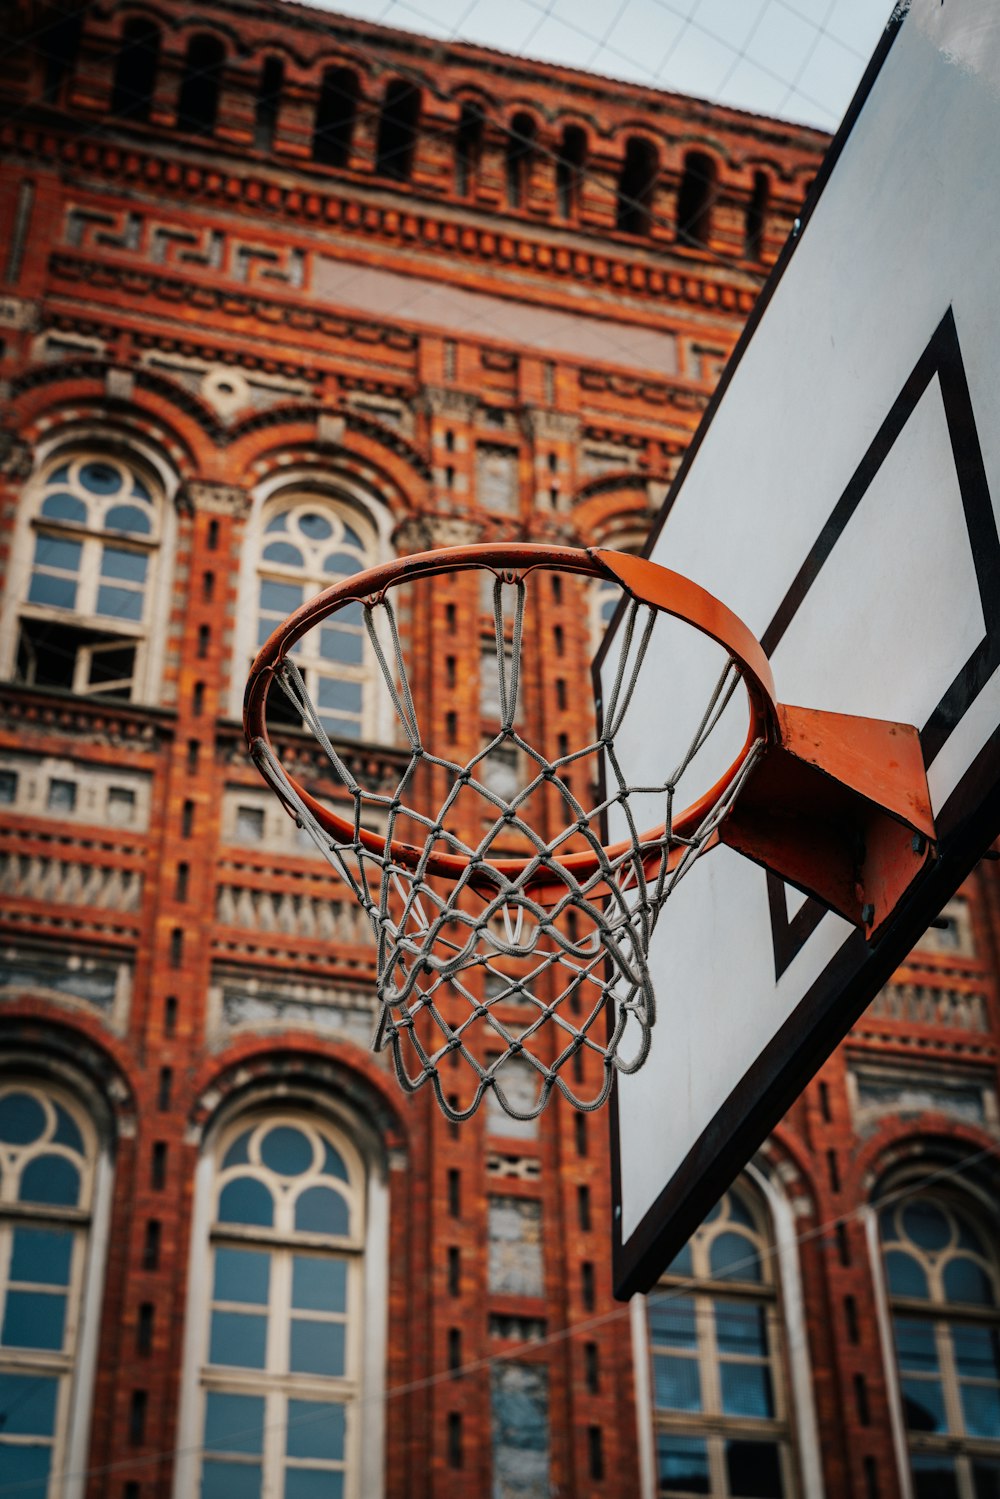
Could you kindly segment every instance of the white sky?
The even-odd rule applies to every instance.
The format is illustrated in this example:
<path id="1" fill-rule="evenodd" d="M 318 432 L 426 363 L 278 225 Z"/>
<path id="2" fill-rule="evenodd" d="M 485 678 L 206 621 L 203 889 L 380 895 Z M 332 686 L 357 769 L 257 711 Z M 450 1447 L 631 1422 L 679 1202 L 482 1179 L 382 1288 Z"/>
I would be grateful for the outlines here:
<path id="1" fill-rule="evenodd" d="M 429 35 L 484 44 L 509 52 L 563 63 L 615 77 L 687 93 L 833 130 L 841 119 L 893 6 L 890 0 L 334 0 L 308 0 L 314 6 Z"/>

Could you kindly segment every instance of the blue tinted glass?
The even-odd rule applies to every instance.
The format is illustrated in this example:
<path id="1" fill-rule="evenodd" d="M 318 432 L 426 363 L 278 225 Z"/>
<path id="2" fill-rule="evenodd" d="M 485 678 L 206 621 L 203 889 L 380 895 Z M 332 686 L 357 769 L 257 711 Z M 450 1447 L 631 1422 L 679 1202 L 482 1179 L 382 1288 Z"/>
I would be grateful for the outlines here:
<path id="1" fill-rule="evenodd" d="M 749 1239 L 741 1234 L 731 1233 L 721 1233 L 711 1244 L 709 1253 L 710 1269 L 714 1278 L 726 1280 L 742 1280 L 758 1282 L 762 1279 L 760 1262 L 755 1248 Z"/>
<path id="2" fill-rule="evenodd" d="M 342 1499 L 344 1492 L 344 1472 L 334 1470 L 287 1468 L 285 1476 L 284 1499 Z"/>
<path id="3" fill-rule="evenodd" d="M 45 1112 L 40 1102 L 29 1094 L 18 1092 L 11 1092 L 0 1098 L 0 1140 L 13 1145 L 24 1145 L 37 1140 L 43 1133 L 46 1122 Z"/>
<path id="4" fill-rule="evenodd" d="M 314 1256 L 294 1255 L 293 1260 L 293 1277 L 292 1306 L 297 1309 L 336 1312 L 346 1311 L 347 1266 L 346 1261 L 321 1258 Z"/>
<path id="5" fill-rule="evenodd" d="M 291 1399 L 288 1406 L 287 1455 L 294 1458 L 311 1458 L 339 1461 L 344 1459 L 345 1427 L 345 1407 L 338 1403 Z"/>
<path id="6" fill-rule="evenodd" d="M 147 501 L 151 501 L 151 495 L 148 489 L 138 476 L 132 473 L 132 490 L 133 496 Z"/>
<path id="7" fill-rule="evenodd" d="M 960 1247 L 970 1250 L 975 1253 L 985 1256 L 986 1252 L 983 1242 L 978 1233 L 969 1222 L 960 1215 L 956 1213 L 958 1232 L 958 1243 Z"/>
<path id="8" fill-rule="evenodd" d="M 947 1219 L 941 1210 L 934 1204 L 928 1201 L 918 1201 L 905 1206 L 902 1212 L 902 1225 L 904 1233 L 921 1248 L 932 1250 L 941 1250 L 951 1241 L 951 1229 Z"/>
<path id="9" fill-rule="evenodd" d="M 252 1178 L 242 1177 L 229 1182 L 223 1189 L 220 1195 L 218 1216 L 220 1221 L 270 1227 L 273 1222 L 273 1202 L 270 1192 L 264 1184 Z"/>
<path id="10" fill-rule="evenodd" d="M 64 1295 L 9 1290 L 7 1297 L 2 1332 L 0 1339 L 4 1346 L 11 1347 L 57 1350 L 62 1348 L 66 1299 Z"/>
<path id="11" fill-rule="evenodd" d="M 768 1351 L 768 1343 L 765 1313 L 762 1307 L 742 1304 L 732 1301 L 718 1301 L 715 1307 L 716 1335 L 717 1347 L 721 1353 L 736 1353 L 765 1358 Z"/>
<path id="12" fill-rule="evenodd" d="M 152 529 L 151 517 L 148 513 L 134 505 L 116 505 L 109 509 L 105 518 L 105 529 L 144 535 L 150 534 Z"/>
<path id="13" fill-rule="evenodd" d="M 11 1281 L 53 1285 L 68 1285 L 73 1242 L 73 1234 L 57 1229 L 14 1227 L 10 1277 Z"/>
<path id="14" fill-rule="evenodd" d="M 904 1378 L 900 1381 L 906 1425 L 909 1429 L 921 1432 L 944 1432 L 947 1428 L 943 1396 L 940 1384 L 934 1380 L 920 1380 Z"/>
<path id="15" fill-rule="evenodd" d="M 107 464 L 98 462 L 91 462 L 84 465 L 80 472 L 80 481 L 83 487 L 93 493 L 101 495 L 109 495 L 118 491 L 121 487 L 121 478 L 118 472 Z"/>
<path id="16" fill-rule="evenodd" d="M 323 1144 L 323 1159 L 322 1170 L 325 1175 L 332 1176 L 345 1182 L 349 1182 L 349 1175 L 344 1161 L 340 1154 L 324 1139 Z"/>
<path id="17" fill-rule="evenodd" d="M 333 553 L 326 557 L 323 564 L 323 571 L 327 574 L 350 577 L 361 569 L 361 562 L 359 558 L 345 553 Z"/>
<path id="18" fill-rule="evenodd" d="M 69 464 L 63 464 L 56 470 L 51 473 L 47 480 L 47 484 L 66 483 L 69 478 Z"/>
<path id="19" fill-rule="evenodd" d="M 54 1102 L 53 1106 L 56 1114 L 57 1126 L 53 1136 L 54 1141 L 77 1150 L 82 1154 L 84 1149 L 82 1137 L 76 1124 L 68 1113 L 61 1105 Z"/>
<path id="20" fill-rule="evenodd" d="M 3 1475 L 4 1487 L 17 1494 L 18 1499 L 46 1499 L 51 1452 L 49 1446 L 31 1446 L 8 1443 L 0 1439 L 0 1471 Z"/>
<path id="21" fill-rule="evenodd" d="M 299 549 L 287 542 L 279 541 L 267 545 L 262 554 L 264 560 L 282 565 L 294 567 L 302 567 L 305 561 Z"/>
<path id="22" fill-rule="evenodd" d="M 654 1372 L 655 1404 L 658 1409 L 697 1411 L 701 1409 L 700 1379 L 697 1362 L 691 1358 L 678 1358 L 656 1355 L 653 1360 Z"/>
<path id="23" fill-rule="evenodd" d="M 897 1318 L 893 1321 L 898 1360 L 901 1368 L 908 1371 L 935 1372 L 938 1366 L 938 1356 L 933 1323 L 911 1319 Z"/>
<path id="24" fill-rule="evenodd" d="M 347 1204 L 339 1192 L 327 1187 L 318 1186 L 305 1189 L 295 1203 L 295 1226 L 297 1230 L 327 1234 L 346 1234 L 349 1230 L 349 1218 Z"/>
<path id="25" fill-rule="evenodd" d="M 359 628 L 364 628 L 364 607 L 361 603 L 351 602 L 336 612 L 336 620 L 341 624 Z"/>
<path id="26" fill-rule="evenodd" d="M 46 497 L 41 507 L 41 515 L 49 518 L 82 524 L 86 523 L 88 514 L 86 505 L 79 498 L 64 492 L 57 492 Z"/>
<path id="27" fill-rule="evenodd" d="M 913 1454 L 911 1459 L 914 1499 L 960 1499 L 954 1461 L 943 1455 L 922 1455 Z M 991 1492 L 988 1499 L 995 1499 Z"/>
<path id="28" fill-rule="evenodd" d="M 264 1397 L 215 1392 L 208 1392 L 206 1396 L 205 1427 L 204 1444 L 207 1450 L 218 1453 L 255 1455 L 263 1452 Z"/>
<path id="29" fill-rule="evenodd" d="M 290 1333 L 289 1367 L 292 1372 L 337 1376 L 343 1375 L 345 1371 L 345 1325 L 341 1323 L 307 1321 L 299 1318 L 293 1318 Z"/>
<path id="30" fill-rule="evenodd" d="M 724 1201 L 728 1201 L 730 1221 L 737 1223 L 750 1228 L 755 1228 L 753 1217 L 739 1191 L 732 1190 Z"/>
<path id="31" fill-rule="evenodd" d="M 77 587 L 75 580 L 50 575 L 34 573 L 31 578 L 28 595 L 29 601 L 51 607 L 71 610 L 75 608 Z"/>
<path id="32" fill-rule="evenodd" d="M 879 1213 L 879 1230 L 883 1242 L 897 1241 L 899 1236 L 895 1226 L 895 1214 L 893 1208 L 886 1208 Z"/>
<path id="33" fill-rule="evenodd" d="M 693 1268 L 691 1247 L 690 1242 L 685 1244 L 667 1268 L 667 1273 L 672 1275 L 689 1276 L 693 1275 Z"/>
<path id="34" fill-rule="evenodd" d="M 229 1147 L 223 1159 L 222 1164 L 223 1169 L 239 1164 L 247 1164 L 249 1159 L 248 1152 L 248 1147 L 251 1131 L 247 1130 L 236 1139 Z"/>
<path id="35" fill-rule="evenodd" d="M 360 713 L 362 702 L 362 689 L 360 683 L 342 681 L 336 678 L 321 677 L 318 686 L 318 705 L 323 709 L 331 709 L 336 712 L 349 714 Z"/>
<path id="36" fill-rule="evenodd" d="M 75 1166 L 63 1157 L 47 1155 L 35 1159 L 28 1163 L 22 1174 L 20 1192 L 20 1201 L 63 1206 L 77 1206 L 80 1187 L 79 1174 Z"/>
<path id="37" fill-rule="evenodd" d="M 650 1334 L 654 1342 L 689 1348 L 696 1347 L 696 1312 L 694 1300 L 685 1298 L 664 1298 L 660 1301 L 650 1301 L 649 1308 Z"/>
<path id="38" fill-rule="evenodd" d="M 135 551 L 105 546 L 103 551 L 102 570 L 102 577 L 124 580 L 139 583 L 145 582 L 147 573 L 147 557 L 143 554 Z"/>
<path id="39" fill-rule="evenodd" d="M 38 1377 L 27 1374 L 0 1373 L 0 1410 L 4 1411 L 6 1417 L 2 1430 L 5 1435 L 47 1436 L 54 1432 L 58 1386 L 57 1379 L 50 1377 Z"/>
<path id="40" fill-rule="evenodd" d="M 994 1380 L 1000 1380 L 1000 1331 L 994 1327 L 973 1324 L 953 1326 L 951 1333 L 958 1371 L 963 1376 Z"/>
<path id="41" fill-rule="evenodd" d="M 360 550 L 363 550 L 363 544 L 361 538 L 351 527 L 344 525 L 343 532 L 343 540 L 348 545 L 356 547 Z"/>
<path id="42" fill-rule="evenodd" d="M 988 1458 L 973 1456 L 971 1462 L 975 1499 L 997 1499 L 1000 1494 L 1000 1460 L 992 1460 Z"/>
<path id="43" fill-rule="evenodd" d="M 35 560 L 36 566 L 56 569 L 75 574 L 79 569 L 82 551 L 82 542 L 42 535 L 36 537 Z"/>
<path id="44" fill-rule="evenodd" d="M 783 1499 L 784 1490 L 782 1481 L 779 1452 L 776 1445 L 757 1441 L 734 1441 L 725 1443 L 726 1463 L 729 1493 L 742 1499 Z"/>
<path id="45" fill-rule="evenodd" d="M 363 658 L 364 641 L 362 636 L 349 630 L 339 629 L 329 626 L 319 630 L 319 648 L 321 657 L 325 660 L 352 665 L 361 663 Z"/>
<path id="46" fill-rule="evenodd" d="M 943 1284 L 946 1298 L 950 1301 L 958 1301 L 983 1305 L 995 1305 L 995 1297 L 990 1279 L 979 1265 L 963 1256 L 959 1256 L 949 1262 L 944 1269 Z"/>
<path id="47" fill-rule="evenodd" d="M 203 1463 L 200 1499 L 260 1499 L 262 1471 L 260 1465 L 228 1463 L 209 1458 Z"/>
<path id="48" fill-rule="evenodd" d="M 310 512 L 299 516 L 297 524 L 302 534 L 313 540 L 327 539 L 332 533 L 332 526 L 328 519 L 321 514 Z"/>
<path id="49" fill-rule="evenodd" d="M 265 529 L 266 534 L 278 532 L 285 532 L 288 528 L 288 513 L 284 512 L 270 519 Z"/>
<path id="50" fill-rule="evenodd" d="M 1000 1388 L 996 1385 L 975 1385 L 961 1384 L 961 1393 L 964 1422 L 966 1435 L 1000 1441 Z"/>
<path id="51" fill-rule="evenodd" d="M 259 1305 L 267 1305 L 270 1267 L 270 1255 L 265 1251 L 248 1250 L 220 1247 L 215 1252 L 214 1300 L 231 1301 Z"/>
<path id="52" fill-rule="evenodd" d="M 328 735 L 334 739 L 341 738 L 356 739 L 360 737 L 361 727 L 359 719 L 344 718 L 324 712 L 321 716 L 321 721 Z"/>
<path id="53" fill-rule="evenodd" d="M 141 620 L 143 607 L 143 594 L 139 591 L 107 585 L 99 586 L 96 609 L 98 613 L 111 618 L 124 619 L 137 622 Z"/>
<path id="54" fill-rule="evenodd" d="M 895 1294 L 926 1299 L 929 1294 L 925 1273 L 919 1263 L 910 1255 L 900 1250 L 890 1250 L 885 1253 L 884 1260 L 887 1280 L 890 1291 Z"/>
<path id="55" fill-rule="evenodd" d="M 278 613 L 284 616 L 296 609 L 303 601 L 303 589 L 299 586 L 262 579 L 260 587 L 260 608 L 267 611 Z"/>
<path id="56" fill-rule="evenodd" d="M 720 1367 L 722 1406 L 724 1414 L 769 1418 L 774 1416 L 774 1407 L 770 1371 L 766 1365 L 745 1364 L 722 1361 Z"/>
<path id="57" fill-rule="evenodd" d="M 313 1147 L 311 1141 L 301 1130 L 288 1126 L 279 1126 L 268 1131 L 260 1145 L 261 1160 L 270 1169 L 284 1176 L 297 1176 L 310 1169 L 313 1164 Z"/>
<path id="58" fill-rule="evenodd" d="M 257 643 L 258 647 L 264 645 L 270 637 L 277 623 L 276 619 L 269 616 L 261 616 L 258 621 L 257 638 Z"/>
<path id="59" fill-rule="evenodd" d="M 677 1492 L 684 1493 L 706 1494 L 710 1493 L 710 1482 L 707 1446 L 703 1440 L 661 1433 L 657 1440 L 657 1463 L 660 1492 L 668 1494 Z"/>
<path id="60" fill-rule="evenodd" d="M 216 1365 L 261 1369 L 265 1366 L 267 1321 L 266 1316 L 245 1314 L 236 1312 L 214 1311 L 211 1318 L 209 1362 Z"/>

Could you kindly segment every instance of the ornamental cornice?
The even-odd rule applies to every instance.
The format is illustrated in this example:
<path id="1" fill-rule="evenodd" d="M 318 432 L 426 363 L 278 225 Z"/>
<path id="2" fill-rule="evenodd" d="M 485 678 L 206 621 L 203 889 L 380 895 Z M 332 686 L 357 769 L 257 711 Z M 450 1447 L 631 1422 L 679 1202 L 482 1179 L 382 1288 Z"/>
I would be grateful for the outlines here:
<path id="1" fill-rule="evenodd" d="M 420 400 L 427 414 L 462 422 L 469 422 L 473 420 L 479 405 L 479 399 L 477 395 L 468 392 L 442 387 L 426 385 L 421 388 Z"/>
<path id="2" fill-rule="evenodd" d="M 30 445 L 17 435 L 5 430 L 0 430 L 0 476 L 16 481 L 23 481 L 30 477 L 33 467 L 33 457 Z"/>
<path id="3" fill-rule="evenodd" d="M 400 556 L 447 546 L 474 544 L 482 540 L 484 527 L 480 520 L 458 515 L 423 514 L 406 517 L 393 532 L 393 543 Z"/>
<path id="4" fill-rule="evenodd" d="M 581 423 L 579 416 L 550 409 L 533 407 L 523 411 L 522 422 L 525 435 L 534 442 L 543 441 L 559 442 L 564 441 L 575 442 L 579 437 Z"/>
<path id="5" fill-rule="evenodd" d="M 190 480 L 182 485 L 177 497 L 178 506 L 190 513 L 203 513 L 243 518 L 250 510 L 250 497 L 248 491 L 241 487 L 227 484 Z"/>
<path id="6" fill-rule="evenodd" d="M 0 326 L 22 331 L 31 331 L 38 327 L 39 309 L 36 303 L 14 296 L 1 296 L 0 301 Z"/>

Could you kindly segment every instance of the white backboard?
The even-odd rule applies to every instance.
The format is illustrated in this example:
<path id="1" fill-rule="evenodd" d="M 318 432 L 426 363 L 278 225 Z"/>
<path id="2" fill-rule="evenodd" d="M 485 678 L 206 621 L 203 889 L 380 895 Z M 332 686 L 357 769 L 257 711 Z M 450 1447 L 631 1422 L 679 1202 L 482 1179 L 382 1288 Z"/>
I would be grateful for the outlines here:
<path id="1" fill-rule="evenodd" d="M 785 703 L 913 723 L 920 732 L 939 839 L 939 857 L 877 943 L 723 846 L 706 855 L 671 895 L 654 936 L 651 956 L 658 1004 L 651 1055 L 639 1074 L 619 1078 L 613 1111 L 615 1283 L 619 1296 L 649 1287 L 1000 830 L 1000 563 L 996 511 L 1000 495 L 1000 280 L 1000 7 L 995 0 L 916 0 L 896 11 L 816 183 L 798 232 L 768 284 L 674 485 L 647 554 L 705 586 L 748 624 L 771 657 L 779 699 Z M 674 672 L 664 652 L 643 665 L 652 690 L 641 694 L 627 724 L 631 756 L 661 773 L 672 713 L 692 690 L 691 671 Z M 617 621 L 594 667 L 599 691 L 615 665 Z"/>

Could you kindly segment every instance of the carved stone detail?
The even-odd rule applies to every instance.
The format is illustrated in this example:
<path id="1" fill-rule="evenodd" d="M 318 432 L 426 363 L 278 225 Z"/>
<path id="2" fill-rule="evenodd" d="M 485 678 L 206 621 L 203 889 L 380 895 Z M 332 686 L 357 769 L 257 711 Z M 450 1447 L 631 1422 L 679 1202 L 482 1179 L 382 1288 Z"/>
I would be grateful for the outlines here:
<path id="1" fill-rule="evenodd" d="M 522 414 L 523 428 L 526 436 L 535 441 L 578 441 L 580 433 L 580 419 L 577 415 L 540 408 L 530 408 Z"/>
<path id="2" fill-rule="evenodd" d="M 11 432 L 0 430 L 0 475 L 16 481 L 26 480 L 31 474 L 33 466 L 32 450 L 29 444 Z"/>
<path id="3" fill-rule="evenodd" d="M 470 544 L 483 540 L 483 527 L 480 521 L 459 515 L 438 515 L 410 516 L 400 523 L 393 535 L 394 544 L 401 555 L 447 546 Z"/>
<path id="4" fill-rule="evenodd" d="M 322 447 L 339 447 L 343 445 L 346 423 L 343 415 L 327 411 L 321 411 L 317 418 L 316 428 L 317 442 Z"/>
<path id="5" fill-rule="evenodd" d="M 38 325 L 38 309 L 36 304 L 13 296 L 0 297 L 0 326 L 23 330 L 33 330 Z"/>
<path id="6" fill-rule="evenodd" d="M 178 505 L 195 512 L 242 517 L 248 513 L 250 506 L 250 497 L 246 490 L 237 486 L 200 481 L 187 481 L 178 493 Z"/>
<path id="7" fill-rule="evenodd" d="M 437 386 L 425 386 L 422 392 L 422 400 L 428 415 L 464 422 L 471 422 L 474 418 L 479 404 L 477 396 L 471 393 Z"/>

